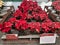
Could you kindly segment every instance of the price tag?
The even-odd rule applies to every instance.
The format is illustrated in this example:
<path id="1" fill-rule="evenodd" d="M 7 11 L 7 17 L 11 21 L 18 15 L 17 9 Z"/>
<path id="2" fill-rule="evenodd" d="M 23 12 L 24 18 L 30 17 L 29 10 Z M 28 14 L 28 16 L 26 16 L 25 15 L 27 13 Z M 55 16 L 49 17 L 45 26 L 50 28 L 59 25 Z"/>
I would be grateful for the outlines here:
<path id="1" fill-rule="evenodd" d="M 14 40 L 18 39 L 18 35 L 16 34 L 6 34 L 6 39 L 10 40 Z"/>
<path id="2" fill-rule="evenodd" d="M 43 34 L 41 35 L 40 36 L 40 44 L 54 44 L 56 41 L 56 36 L 53 34 Z"/>

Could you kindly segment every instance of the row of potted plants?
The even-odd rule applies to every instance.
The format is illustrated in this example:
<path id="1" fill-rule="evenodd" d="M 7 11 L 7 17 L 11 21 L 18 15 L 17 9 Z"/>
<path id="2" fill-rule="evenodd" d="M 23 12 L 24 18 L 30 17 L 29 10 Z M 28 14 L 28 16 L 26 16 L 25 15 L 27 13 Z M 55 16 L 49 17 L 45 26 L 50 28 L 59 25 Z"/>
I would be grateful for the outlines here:
<path id="1" fill-rule="evenodd" d="M 54 30 L 59 30 L 60 28 L 60 22 L 53 22 L 53 21 L 49 19 L 48 14 L 43 10 L 42 10 L 40 6 L 39 7 L 36 1 L 34 1 L 28 0 L 30 1 L 26 0 L 23 0 L 20 6 L 18 6 L 18 9 L 13 13 L 11 18 L 9 19 L 7 20 L 9 21 L 7 21 L 2 24 L 0 24 L 0 31 L 4 32 L 5 33 L 9 33 L 7 32 L 11 31 L 12 28 L 15 29 L 20 32 L 20 31 L 24 31 L 28 30 L 26 31 L 30 30 L 31 32 L 35 32 L 39 33 L 43 32 L 41 33 L 47 33 L 52 32 L 52 33 L 56 31 Z M 35 21 L 30 21 L 30 22 L 26 20 L 33 20 Z"/>

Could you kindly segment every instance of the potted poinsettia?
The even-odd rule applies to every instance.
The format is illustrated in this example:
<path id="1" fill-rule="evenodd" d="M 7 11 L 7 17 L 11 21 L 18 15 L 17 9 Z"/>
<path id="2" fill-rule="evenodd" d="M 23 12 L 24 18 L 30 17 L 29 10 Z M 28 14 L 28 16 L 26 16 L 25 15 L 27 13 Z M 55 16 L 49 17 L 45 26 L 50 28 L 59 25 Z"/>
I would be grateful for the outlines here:
<path id="1" fill-rule="evenodd" d="M 41 24 L 38 22 L 30 22 L 28 25 L 28 27 L 30 30 L 32 34 L 39 34 L 40 32 Z"/>
<path id="2" fill-rule="evenodd" d="M 12 23 L 10 22 L 5 22 L 5 23 L 1 25 L 0 23 L 1 28 L 0 26 L 1 29 L 0 30 L 5 33 L 11 33 L 11 29 Z"/>
<path id="3" fill-rule="evenodd" d="M 60 12 L 59 14 L 60 11 L 60 4 L 59 6 L 60 1 L 58 0 L 54 1 L 53 1 L 52 5 L 54 9 L 59 16 Z"/>
<path id="4" fill-rule="evenodd" d="M 22 34 L 24 35 L 24 31 L 28 29 L 28 22 L 27 24 L 26 20 L 20 19 L 21 20 L 16 20 L 15 24 L 15 28 L 18 32 L 19 30 L 19 35 L 23 35 Z"/>

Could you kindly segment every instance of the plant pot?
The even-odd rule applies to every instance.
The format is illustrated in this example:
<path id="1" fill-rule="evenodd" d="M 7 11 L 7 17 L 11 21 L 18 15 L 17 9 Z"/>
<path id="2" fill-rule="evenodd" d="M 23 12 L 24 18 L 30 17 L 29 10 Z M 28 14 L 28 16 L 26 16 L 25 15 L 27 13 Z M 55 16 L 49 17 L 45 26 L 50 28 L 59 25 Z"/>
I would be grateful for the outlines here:
<path id="1" fill-rule="evenodd" d="M 41 34 L 35 31 L 30 31 L 32 35 L 39 34 Z"/>
<path id="2" fill-rule="evenodd" d="M 20 36 L 24 35 L 24 30 L 20 30 L 18 33 L 18 36 L 22 35 Z"/>
<path id="3" fill-rule="evenodd" d="M 25 35 L 30 35 L 31 34 L 29 29 L 24 31 Z"/>

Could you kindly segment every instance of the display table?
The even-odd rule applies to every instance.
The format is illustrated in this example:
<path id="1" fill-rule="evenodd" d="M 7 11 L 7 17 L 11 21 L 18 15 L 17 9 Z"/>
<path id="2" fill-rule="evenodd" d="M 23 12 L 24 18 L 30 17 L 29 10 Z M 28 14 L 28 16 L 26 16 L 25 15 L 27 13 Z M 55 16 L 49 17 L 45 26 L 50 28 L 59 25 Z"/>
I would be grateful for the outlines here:
<path id="1" fill-rule="evenodd" d="M 38 35 L 28 35 L 22 36 L 18 36 L 19 39 L 15 40 L 6 40 L 6 35 L 3 35 L 1 39 L 2 39 L 3 43 L 3 45 L 9 45 L 7 44 L 12 45 L 21 45 L 19 44 L 24 45 L 28 45 L 26 44 L 32 45 L 30 44 L 35 45 L 39 44 L 39 40 L 40 36 Z"/>
<path id="2" fill-rule="evenodd" d="M 39 39 L 31 39 L 33 40 L 27 39 L 21 39 L 17 40 L 1 40 L 0 43 L 2 45 L 41 45 L 39 43 Z M 60 37 L 58 38 L 57 39 L 56 44 L 47 44 L 50 45 L 60 45 Z M 47 45 L 46 43 L 45 45 Z"/>
<path id="3" fill-rule="evenodd" d="M 13 40 L 9 39 L 11 40 L 6 39 L 6 35 L 3 35 L 1 38 L 3 42 L 3 44 L 7 44 L 6 45 L 15 43 L 19 44 L 23 43 L 24 44 L 34 44 L 32 45 L 37 44 L 41 44 L 39 45 L 43 44 L 40 42 L 44 36 L 45 39 L 44 35 L 43 37 L 40 35 L 30 35 L 18 36 L 18 39 L 11 39 Z M 56 39 L 56 35 L 55 33 L 53 37 L 52 35 L 52 39 L 54 39 L 53 42 L 47 43 L 50 44 L 55 44 Z M 48 35 L 48 37 L 49 37 L 49 36 Z M 51 36 L 50 37 L 51 39 Z M 44 45 L 44 42 L 43 43 Z M 45 44 L 46 44 L 46 43 L 45 42 Z"/>
<path id="4" fill-rule="evenodd" d="M 1 24 L 4 23 L 8 16 L 15 11 L 14 6 L 4 6 L 4 7 L 0 12 L 1 12 L 0 15 L 0 22 Z"/>

